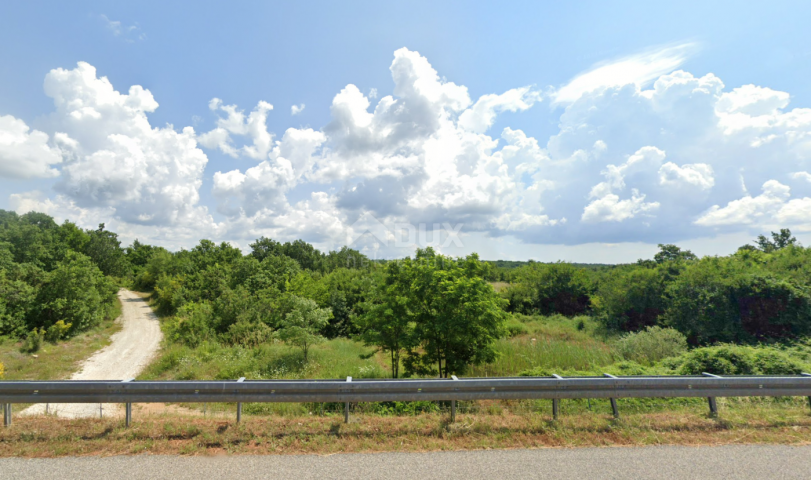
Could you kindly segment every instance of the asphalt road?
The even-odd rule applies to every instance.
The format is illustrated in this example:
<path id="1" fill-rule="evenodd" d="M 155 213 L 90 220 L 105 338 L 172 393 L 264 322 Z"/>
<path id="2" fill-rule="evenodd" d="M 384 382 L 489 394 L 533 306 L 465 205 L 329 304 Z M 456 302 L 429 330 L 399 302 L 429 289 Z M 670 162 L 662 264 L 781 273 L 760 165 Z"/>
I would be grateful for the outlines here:
<path id="1" fill-rule="evenodd" d="M 0 458 L 0 479 L 39 479 L 48 478 L 71 479 L 189 479 L 200 480 L 209 478 L 246 480 L 264 478 L 295 479 L 339 479 L 346 480 L 358 478 L 405 479 L 529 479 L 533 478 L 612 479 L 792 479 L 811 479 L 811 447 L 765 446 L 725 446 L 713 447 L 582 448 L 578 449 L 500 450 L 455 452 L 312 455 L 195 457 L 145 455 L 133 456 L 42 459 Z"/>

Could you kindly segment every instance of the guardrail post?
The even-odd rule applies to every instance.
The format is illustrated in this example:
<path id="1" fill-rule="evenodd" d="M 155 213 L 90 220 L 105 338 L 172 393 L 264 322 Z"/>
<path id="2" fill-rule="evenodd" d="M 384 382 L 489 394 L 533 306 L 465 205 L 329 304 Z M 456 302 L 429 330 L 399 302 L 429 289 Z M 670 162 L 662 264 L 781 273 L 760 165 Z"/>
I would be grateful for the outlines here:
<path id="1" fill-rule="evenodd" d="M 454 398 L 451 402 L 451 423 L 454 423 L 456 418 L 456 410 L 457 404 L 455 399 Z M 454 381 L 458 381 L 458 380 L 457 376 L 453 375 L 451 377 Z"/>
<path id="2" fill-rule="evenodd" d="M 6 427 L 10 427 L 12 423 L 12 404 L 8 403 L 4 403 L 3 405 L 4 421 L 4 426 Z"/>
<path id="3" fill-rule="evenodd" d="M 617 403 L 615 398 L 609 398 L 612 409 L 613 417 L 618 420 L 619 416 L 619 415 Z M 617 377 L 607 373 L 602 374 L 607 378 L 611 378 L 616 379 Z"/>
<path id="4" fill-rule="evenodd" d="M 125 425 L 128 429 L 131 425 L 132 417 L 132 403 L 125 403 Z M 132 378 L 124 380 L 123 379 L 122 383 L 128 383 L 134 380 L 135 379 Z"/>
<path id="5" fill-rule="evenodd" d="M 708 397 L 708 401 L 710 412 L 710 417 L 714 418 L 718 417 L 718 411 L 716 399 L 715 397 Z M 706 372 L 702 372 L 703 376 L 715 378 L 721 378 L 723 377 Z"/>
<path id="6" fill-rule="evenodd" d="M 345 423 L 349 423 L 349 402 L 345 402 L 345 416 L 344 414 Z M 347 384 L 348 383 L 352 382 L 352 377 L 348 376 L 346 380 Z"/>
<path id="7" fill-rule="evenodd" d="M 558 398 L 554 398 L 552 401 L 553 420 L 557 420 L 559 415 L 560 405 L 560 401 Z M 564 378 L 559 375 L 555 374 L 552 374 L 552 377 L 562 380 Z"/>
<path id="8" fill-rule="evenodd" d="M 242 402 L 237 402 L 237 423 L 241 423 L 242 409 Z M 245 381 L 245 377 L 240 377 L 237 381 L 237 383 L 241 383 Z"/>

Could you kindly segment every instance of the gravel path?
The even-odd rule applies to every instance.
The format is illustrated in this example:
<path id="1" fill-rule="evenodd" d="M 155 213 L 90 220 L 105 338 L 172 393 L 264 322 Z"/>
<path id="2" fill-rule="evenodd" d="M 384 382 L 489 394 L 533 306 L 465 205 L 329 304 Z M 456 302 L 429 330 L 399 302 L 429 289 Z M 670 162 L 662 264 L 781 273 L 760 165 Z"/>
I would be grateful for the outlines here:
<path id="1" fill-rule="evenodd" d="M 144 299 L 129 290 L 121 289 L 118 294 L 122 304 L 122 314 L 119 320 L 123 325 L 122 330 L 111 336 L 111 344 L 100 350 L 82 364 L 81 369 L 70 378 L 74 380 L 122 380 L 136 377 L 146 366 L 158 350 L 162 337 L 158 320 Z M 63 417 L 74 418 L 100 416 L 99 404 L 48 404 L 48 412 Z M 46 413 L 46 404 L 36 404 L 21 412 L 22 415 L 33 415 Z M 102 409 L 105 415 L 119 415 L 120 406 L 116 404 L 103 404 Z"/>
<path id="2" fill-rule="evenodd" d="M 455 479 L 474 480 L 554 478 L 559 479 L 661 479 L 665 480 L 698 479 L 808 479 L 811 474 L 811 447 L 738 445 L 718 447 L 664 447 L 465 451 L 459 452 L 348 454 L 325 456 L 305 455 L 201 457 L 186 457 L 153 455 L 40 459 L 0 458 L 0 470 L 4 479 L 102 479 L 106 478 L 196 480 L 211 478 L 248 480 L 277 478 L 302 480 L 311 479 Z"/>

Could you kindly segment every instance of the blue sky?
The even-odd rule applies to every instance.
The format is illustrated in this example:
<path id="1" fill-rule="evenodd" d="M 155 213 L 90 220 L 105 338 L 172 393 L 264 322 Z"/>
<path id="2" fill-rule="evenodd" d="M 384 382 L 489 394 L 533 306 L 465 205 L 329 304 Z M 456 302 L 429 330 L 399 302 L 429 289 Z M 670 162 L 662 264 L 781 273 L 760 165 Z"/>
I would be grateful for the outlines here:
<path id="1" fill-rule="evenodd" d="M 351 2 L 241 3 L 6 2 L 0 6 L 0 149 L 0 209 L 40 210 L 90 226 L 103 220 L 130 241 L 136 237 L 173 248 L 188 247 L 204 236 L 244 247 L 260 234 L 284 240 L 302 237 L 326 250 L 351 241 L 375 256 L 404 255 L 417 244 L 431 243 L 453 255 L 476 251 L 486 258 L 621 262 L 651 255 L 659 242 L 676 242 L 704 254 L 726 254 L 760 233 L 788 225 L 807 244 L 811 227 L 811 119 L 811 43 L 804 22 L 811 8 L 806 2 L 682 2 L 667 6 L 629 2 L 582 2 L 559 5 L 539 2 Z M 409 238 L 407 225 L 440 225 L 440 237 Z M 122 97 L 108 103 L 101 77 Z M 372 115 L 392 95 L 390 111 Z M 258 114 L 253 131 L 247 116 Z M 305 106 L 293 116 L 291 106 Z"/>

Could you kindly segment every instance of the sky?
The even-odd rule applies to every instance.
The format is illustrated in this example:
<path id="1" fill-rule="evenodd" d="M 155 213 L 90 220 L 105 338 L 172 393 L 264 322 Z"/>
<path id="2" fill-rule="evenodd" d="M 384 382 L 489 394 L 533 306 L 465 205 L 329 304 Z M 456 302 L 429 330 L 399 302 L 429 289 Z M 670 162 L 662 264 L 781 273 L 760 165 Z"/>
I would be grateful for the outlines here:
<path id="1" fill-rule="evenodd" d="M 0 208 L 23 213 L 34 210 L 92 229 L 103 222 L 127 244 L 135 239 L 173 249 L 192 248 L 202 237 L 244 248 L 261 235 L 283 241 L 301 238 L 326 251 L 348 245 L 376 258 L 402 257 L 428 244 L 451 256 L 476 252 L 485 259 L 618 263 L 653 257 L 659 243 L 674 243 L 702 255 L 726 255 L 763 233 L 789 227 L 803 244 L 811 245 L 811 32 L 804 24 L 811 13 L 809 2 L 682 2 L 666 5 L 625 2 L 147 2 L 0 2 L 0 138 Z"/>

